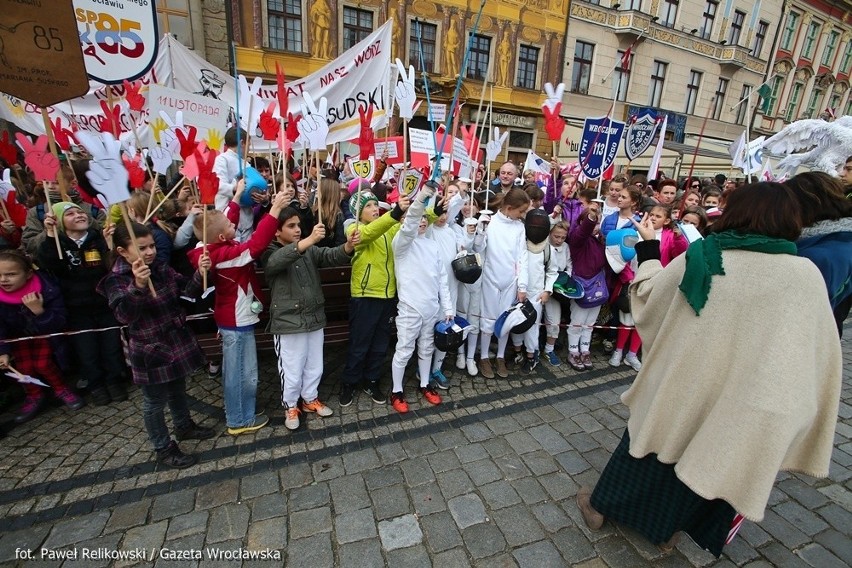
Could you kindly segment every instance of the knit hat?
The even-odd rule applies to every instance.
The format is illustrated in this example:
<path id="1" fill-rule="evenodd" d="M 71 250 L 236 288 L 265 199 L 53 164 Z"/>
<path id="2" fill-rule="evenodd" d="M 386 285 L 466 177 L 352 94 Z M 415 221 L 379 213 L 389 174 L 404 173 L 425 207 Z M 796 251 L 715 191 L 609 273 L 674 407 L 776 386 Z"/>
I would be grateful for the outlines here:
<path id="1" fill-rule="evenodd" d="M 371 192 L 362 190 L 360 194 L 360 204 L 358 201 L 358 194 L 356 193 L 351 196 L 349 200 L 349 208 L 353 216 L 357 218 L 359 214 L 370 201 L 376 202 L 378 205 L 378 198 Z"/>
<path id="2" fill-rule="evenodd" d="M 78 205 L 71 202 L 60 202 L 53 204 L 52 209 L 57 221 L 57 225 L 61 233 L 65 233 L 65 227 L 62 221 L 65 213 L 68 209 L 72 208 L 83 209 Z"/>
<path id="3" fill-rule="evenodd" d="M 355 178 L 349 182 L 348 186 L 348 190 L 351 195 L 353 195 L 358 192 L 359 186 L 363 189 L 369 189 L 371 186 L 371 181 L 361 178 Z"/>

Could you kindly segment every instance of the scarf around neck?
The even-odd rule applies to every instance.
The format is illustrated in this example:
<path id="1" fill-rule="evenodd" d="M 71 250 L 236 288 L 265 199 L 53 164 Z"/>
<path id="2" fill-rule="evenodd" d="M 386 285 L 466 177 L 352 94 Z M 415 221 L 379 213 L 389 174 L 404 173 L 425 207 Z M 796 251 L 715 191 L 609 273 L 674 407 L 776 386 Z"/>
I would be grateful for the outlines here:
<path id="1" fill-rule="evenodd" d="M 692 243 L 687 250 L 685 272 L 678 288 L 698 316 L 707 302 L 713 276 L 726 274 L 722 263 L 722 250 L 736 249 L 769 254 L 797 254 L 796 244 L 787 240 L 755 234 L 725 231 L 718 233 L 713 233 L 704 239 Z"/>
<path id="2" fill-rule="evenodd" d="M 43 287 L 41 280 L 36 273 L 31 276 L 21 288 L 10 292 L 6 292 L 0 289 L 0 303 L 9 304 L 22 304 L 22 297 L 31 293 L 41 293 Z"/>

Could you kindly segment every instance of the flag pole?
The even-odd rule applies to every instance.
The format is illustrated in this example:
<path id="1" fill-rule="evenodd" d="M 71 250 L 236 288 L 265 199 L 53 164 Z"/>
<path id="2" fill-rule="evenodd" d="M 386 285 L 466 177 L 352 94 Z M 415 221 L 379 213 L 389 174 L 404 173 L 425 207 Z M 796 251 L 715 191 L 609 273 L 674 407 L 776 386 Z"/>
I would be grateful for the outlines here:
<path id="1" fill-rule="evenodd" d="M 613 67 L 606 76 L 601 79 L 601 84 L 604 84 L 618 67 L 621 63 L 623 69 L 623 62 L 625 58 L 628 60 L 628 66 L 629 64 L 629 59 L 632 54 L 633 49 L 649 28 L 645 28 L 640 33 L 624 53 L 624 54 L 620 59 Z"/>
<path id="2" fill-rule="evenodd" d="M 597 193 L 596 201 L 601 201 L 602 184 L 605 172 L 609 168 L 606 167 L 606 158 L 610 141 L 610 135 L 612 128 L 612 118 L 620 89 L 622 74 L 620 73 L 618 77 L 615 93 L 610 110 L 607 116 L 609 126 L 608 124 L 606 135 L 604 153 L 602 163 L 602 171 L 598 178 Z M 617 154 L 618 145 L 616 145 L 616 151 L 613 157 L 613 165 L 614 167 L 615 157 Z"/>
<path id="3" fill-rule="evenodd" d="M 701 143 L 707 122 L 709 118 L 710 112 L 712 111 L 716 98 L 715 94 L 711 99 L 710 104 L 706 113 L 700 130 L 698 139 L 694 150 L 690 167 L 687 178 L 691 178 L 692 177 L 697 156 L 698 151 Z"/>
<path id="4" fill-rule="evenodd" d="M 748 147 L 750 140 L 750 129 L 751 117 L 750 115 L 752 90 L 746 98 L 746 115 L 745 113 L 746 121 L 745 128 L 746 138 L 747 170 L 746 174 L 747 183 L 751 183 L 752 161 L 752 154 Z"/>

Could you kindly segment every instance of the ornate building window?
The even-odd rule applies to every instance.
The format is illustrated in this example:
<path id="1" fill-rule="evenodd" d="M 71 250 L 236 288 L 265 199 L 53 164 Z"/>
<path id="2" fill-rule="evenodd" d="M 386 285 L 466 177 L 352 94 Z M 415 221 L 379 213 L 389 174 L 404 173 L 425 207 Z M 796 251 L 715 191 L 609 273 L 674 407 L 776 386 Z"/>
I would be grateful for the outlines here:
<path id="1" fill-rule="evenodd" d="M 521 45 L 519 51 L 517 81 L 517 86 L 526 89 L 536 89 L 536 79 L 538 67 L 538 61 L 540 49 L 533 46 Z"/>
<path id="2" fill-rule="evenodd" d="M 437 33 L 437 25 L 425 22 L 412 20 L 410 23 L 411 35 L 409 42 L 409 58 L 410 64 L 414 66 L 415 70 L 419 73 L 425 70 L 428 74 L 434 72 L 435 68 L 435 64 Z M 421 62 L 421 44 L 422 46 L 422 65 Z"/>
<path id="3" fill-rule="evenodd" d="M 189 0 L 157 0 L 156 4 L 159 29 L 159 33 L 169 33 L 173 35 L 184 45 L 191 48 L 194 47 L 192 38 Z"/>
<path id="4" fill-rule="evenodd" d="M 299 52 L 303 51 L 302 34 L 302 5 L 301 0 L 267 0 L 268 14 L 268 32 L 270 48 L 275 49 Z"/>
<path id="5" fill-rule="evenodd" d="M 694 114 L 696 103 L 698 99 L 700 85 L 703 75 L 701 72 L 695 70 L 691 70 L 688 84 L 687 85 L 685 114 Z"/>
<path id="6" fill-rule="evenodd" d="M 343 6 L 343 44 L 342 51 L 345 51 L 364 39 L 373 31 L 373 23 L 374 15 L 372 11 Z"/>
<path id="7" fill-rule="evenodd" d="M 575 44 L 575 49 L 572 72 L 571 91 L 576 93 L 587 94 L 590 82 L 594 50 L 593 44 L 577 40 Z"/>

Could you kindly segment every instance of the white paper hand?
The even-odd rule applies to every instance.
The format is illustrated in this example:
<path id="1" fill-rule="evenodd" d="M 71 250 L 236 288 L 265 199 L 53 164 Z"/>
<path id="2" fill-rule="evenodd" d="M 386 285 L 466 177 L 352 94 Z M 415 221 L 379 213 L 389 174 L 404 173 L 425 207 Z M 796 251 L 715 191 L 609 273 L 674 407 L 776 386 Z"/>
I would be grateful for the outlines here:
<path id="1" fill-rule="evenodd" d="M 88 171 L 86 175 L 95 190 L 104 197 L 110 205 L 128 200 L 130 196 L 128 188 L 128 173 L 121 160 L 121 143 L 115 139 L 110 132 L 97 134 L 82 130 L 77 133 L 77 139 L 87 150 L 92 157 Z"/>
<path id="2" fill-rule="evenodd" d="M 160 145 L 157 145 L 148 151 L 148 155 L 151 159 L 153 163 L 153 170 L 160 175 L 166 175 L 169 167 L 171 166 L 173 160 L 171 152 L 166 148 Z"/>
<path id="3" fill-rule="evenodd" d="M 302 118 L 298 124 L 298 129 L 300 136 L 310 149 L 314 151 L 326 148 L 326 141 L 329 129 L 326 116 L 327 110 L 327 101 L 326 97 L 321 97 L 318 108 L 310 94 L 306 92 L 304 95 L 304 102 L 301 106 Z"/>
<path id="4" fill-rule="evenodd" d="M 159 114 L 165 123 L 167 128 L 160 133 L 160 145 L 166 148 L 174 156 L 180 159 L 180 143 L 176 133 L 177 130 L 182 130 L 186 135 L 187 131 L 184 126 L 182 110 L 176 112 L 174 122 L 171 118 L 165 111 L 161 110 Z"/>
<path id="5" fill-rule="evenodd" d="M 3 172 L 2 179 L 0 179 L 0 200 L 5 201 L 7 200 L 10 191 L 12 191 L 15 189 L 11 182 L 11 170 L 7 168 Z"/>
<path id="6" fill-rule="evenodd" d="M 256 132 L 261 113 L 265 110 L 265 105 L 258 93 L 261 87 L 262 81 L 261 77 L 256 77 L 250 86 L 244 75 L 238 75 L 239 90 L 240 124 L 252 137 Z"/>
<path id="7" fill-rule="evenodd" d="M 507 131 L 501 135 L 498 127 L 494 127 L 491 138 L 486 145 L 486 156 L 488 161 L 492 162 L 496 160 L 502 151 L 503 145 L 508 137 L 509 132 Z"/>
<path id="8" fill-rule="evenodd" d="M 407 72 L 401 59 L 396 59 L 396 65 L 399 70 L 400 78 L 395 89 L 395 96 L 396 102 L 400 110 L 400 119 L 409 120 L 414 116 L 414 106 L 416 102 L 415 83 L 415 76 L 414 67 L 410 65 Z"/>
<path id="9" fill-rule="evenodd" d="M 559 83 L 554 90 L 553 84 L 549 83 L 545 83 L 545 90 L 547 97 L 544 104 L 548 107 L 551 112 L 553 111 L 557 103 L 561 103 L 563 98 L 565 87 L 565 83 Z"/>

